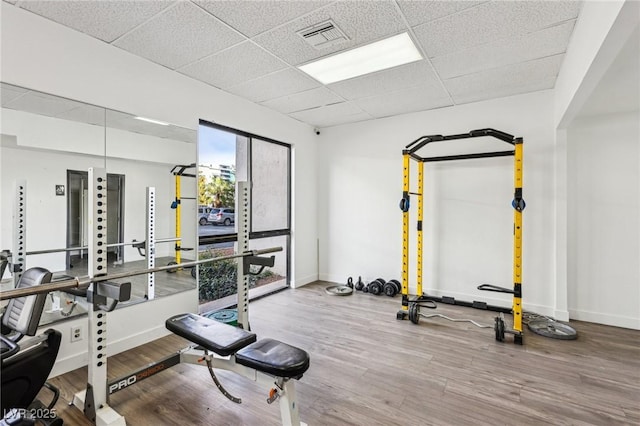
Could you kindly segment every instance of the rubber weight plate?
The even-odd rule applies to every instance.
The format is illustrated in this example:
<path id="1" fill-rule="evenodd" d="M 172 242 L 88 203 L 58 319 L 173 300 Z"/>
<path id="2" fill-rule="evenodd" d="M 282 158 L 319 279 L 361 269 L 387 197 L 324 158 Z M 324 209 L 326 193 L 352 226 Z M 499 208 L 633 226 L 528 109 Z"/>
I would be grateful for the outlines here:
<path id="1" fill-rule="evenodd" d="M 409 307 L 409 318 L 412 323 L 417 324 L 419 323 L 420 315 L 419 308 L 420 308 L 418 304 L 414 303 Z"/>
<path id="2" fill-rule="evenodd" d="M 573 340 L 577 339 L 577 331 L 568 325 L 560 322 L 546 319 L 529 320 L 528 329 L 535 333 L 546 337 L 563 340 Z"/>
<path id="3" fill-rule="evenodd" d="M 332 286 L 326 287 L 325 292 L 330 295 L 339 296 L 343 296 L 350 295 L 353 293 L 353 289 L 345 285 L 340 285 L 338 286 Z"/>

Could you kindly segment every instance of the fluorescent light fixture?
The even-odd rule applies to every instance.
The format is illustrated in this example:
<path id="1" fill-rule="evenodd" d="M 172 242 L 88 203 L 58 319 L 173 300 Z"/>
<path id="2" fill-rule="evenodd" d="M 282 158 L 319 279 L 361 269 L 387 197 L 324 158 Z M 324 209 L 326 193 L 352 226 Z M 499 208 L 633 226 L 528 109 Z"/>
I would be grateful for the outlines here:
<path id="1" fill-rule="evenodd" d="M 171 124 L 161 121 L 147 118 L 143 117 L 136 116 L 135 119 L 143 121 L 160 125 L 167 126 Z"/>
<path id="2" fill-rule="evenodd" d="M 297 67 L 302 71 L 324 84 L 328 84 L 409 63 L 423 59 L 420 53 L 407 33 L 403 33 L 398 35 L 363 46 L 322 59 Z"/>

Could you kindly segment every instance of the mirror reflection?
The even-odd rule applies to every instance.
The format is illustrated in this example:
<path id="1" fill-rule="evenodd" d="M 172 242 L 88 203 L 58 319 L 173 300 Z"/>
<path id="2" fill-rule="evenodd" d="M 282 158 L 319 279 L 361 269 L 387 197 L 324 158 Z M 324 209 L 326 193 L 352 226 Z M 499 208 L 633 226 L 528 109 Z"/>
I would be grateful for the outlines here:
<path id="1" fill-rule="evenodd" d="M 153 258 L 156 266 L 195 259 L 197 223 L 197 184 L 195 176 L 196 148 L 197 131 L 168 123 L 87 104 L 7 84 L 1 83 L 2 115 L 0 125 L 0 184 L 2 188 L 0 215 L 0 248 L 3 252 L 2 290 L 12 288 L 21 262 L 23 270 L 37 265 L 54 271 L 54 280 L 87 275 L 89 225 L 86 212 L 89 201 L 88 168 L 105 169 L 107 177 L 107 211 L 108 273 L 147 268 L 147 233 L 151 221 L 155 248 Z M 128 278 L 132 283 L 132 299 L 121 306 L 196 288 L 196 281 L 191 270 L 177 270 L 156 273 L 154 289 L 150 294 L 146 275 Z M 50 294 L 41 323 L 50 323 L 86 312 L 86 300 L 81 296 L 58 292 Z M 25 218 L 23 230 L 16 225 L 15 210 L 17 198 L 16 184 L 24 185 Z M 153 188 L 153 209 L 149 212 L 148 188 Z"/>

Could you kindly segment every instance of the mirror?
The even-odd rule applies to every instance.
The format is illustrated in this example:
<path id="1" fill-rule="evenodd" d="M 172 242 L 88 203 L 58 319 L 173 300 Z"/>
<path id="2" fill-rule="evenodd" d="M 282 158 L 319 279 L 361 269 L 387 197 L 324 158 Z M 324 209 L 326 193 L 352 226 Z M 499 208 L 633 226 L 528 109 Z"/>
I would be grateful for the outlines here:
<path id="1" fill-rule="evenodd" d="M 175 167 L 195 164 L 197 153 L 197 129 L 190 129 L 43 93 L 1 82 L 2 116 L 0 124 L 0 183 L 2 190 L 0 213 L 0 249 L 16 252 L 13 220 L 17 181 L 26 183 L 26 223 L 23 242 L 26 253 L 25 267 L 42 266 L 54 272 L 54 280 L 87 275 L 88 258 L 87 241 L 89 230 L 87 216 L 88 168 L 105 168 L 107 175 L 107 213 L 108 272 L 120 272 L 147 268 L 145 250 L 134 247 L 131 243 L 145 241 L 149 214 L 147 210 L 147 187 L 155 187 L 154 208 L 151 214 L 154 226 L 155 244 L 155 266 L 164 266 L 179 257 L 184 261 L 195 259 L 197 223 L 197 181 L 186 170 L 180 178 L 180 194 L 176 193 Z M 41 323 L 45 324 L 86 312 L 86 300 L 58 292 L 50 295 Z M 196 281 L 189 270 L 179 270 L 172 273 L 156 272 L 153 296 L 160 297 L 196 288 Z M 147 275 L 128 278 L 132 283 L 132 300 L 121 305 L 143 302 L 148 298 Z M 8 267 L 2 277 L 2 290 L 14 287 L 12 276 Z"/>

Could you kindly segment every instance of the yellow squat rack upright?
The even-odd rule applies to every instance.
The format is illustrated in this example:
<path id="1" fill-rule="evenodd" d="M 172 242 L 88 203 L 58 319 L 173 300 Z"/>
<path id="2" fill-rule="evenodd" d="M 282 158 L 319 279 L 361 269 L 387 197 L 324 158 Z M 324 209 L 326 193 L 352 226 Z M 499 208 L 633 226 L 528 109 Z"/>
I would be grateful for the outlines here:
<path id="1" fill-rule="evenodd" d="M 172 168 L 171 172 L 174 176 L 175 180 L 175 198 L 170 207 L 175 210 L 175 227 L 176 233 L 175 254 L 175 260 L 169 263 L 169 265 L 175 264 L 176 265 L 181 263 L 181 252 L 193 250 L 193 248 L 186 248 L 181 246 L 181 204 L 183 199 L 198 199 L 195 197 L 181 197 L 181 181 L 182 177 L 196 178 L 197 177 L 195 173 L 186 173 L 187 170 L 191 170 L 196 168 L 196 164 L 194 163 L 187 165 L 177 165 Z M 166 271 L 172 274 L 181 268 L 177 268 Z"/>
<path id="2" fill-rule="evenodd" d="M 523 139 L 497 130 L 489 129 L 474 130 L 467 133 L 443 136 L 439 135 L 422 136 L 406 146 L 403 152 L 403 187 L 400 205 L 403 215 L 402 238 L 403 242 L 402 259 L 402 307 L 397 313 L 397 319 L 402 320 L 408 317 L 413 323 L 417 324 L 421 315 L 419 307 L 435 308 L 435 302 L 470 307 L 498 312 L 494 326 L 496 340 L 504 341 L 505 333 L 513 335 L 515 344 L 523 344 L 522 320 L 522 213 L 525 207 L 523 196 Z M 476 288 L 480 290 L 513 294 L 513 302 L 511 307 L 493 306 L 481 301 L 467 302 L 444 296 L 436 297 L 423 294 L 423 231 L 424 163 L 446 161 L 497 157 L 514 156 L 514 197 L 512 203 L 514 210 L 513 259 L 513 290 L 484 283 Z M 431 157 L 422 157 L 416 153 L 429 143 L 436 142 L 465 139 L 478 137 L 493 137 L 512 146 L 511 150 Z M 416 295 L 409 296 L 409 239 L 410 225 L 409 220 L 410 198 L 411 194 L 417 197 L 417 283 Z M 412 159 L 418 163 L 417 184 L 417 192 L 410 192 L 410 166 Z M 506 329 L 504 322 L 504 313 L 513 313 L 513 329 Z M 472 321 L 464 319 L 480 327 L 483 327 Z"/>

